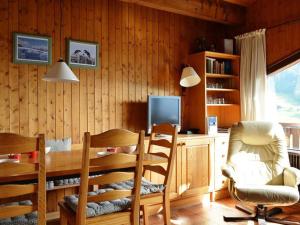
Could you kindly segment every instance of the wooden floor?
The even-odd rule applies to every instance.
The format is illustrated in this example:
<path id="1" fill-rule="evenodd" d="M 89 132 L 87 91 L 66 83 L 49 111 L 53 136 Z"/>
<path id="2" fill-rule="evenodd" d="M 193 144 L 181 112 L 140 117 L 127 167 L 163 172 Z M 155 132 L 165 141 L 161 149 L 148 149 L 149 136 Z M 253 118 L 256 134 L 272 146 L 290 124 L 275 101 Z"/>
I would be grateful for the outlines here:
<path id="1" fill-rule="evenodd" d="M 220 201 L 205 204 L 200 204 L 172 209 L 172 224 L 175 225 L 237 225 L 253 225 L 258 224 L 251 221 L 240 222 L 230 223 L 225 223 L 223 220 L 223 215 L 229 215 L 236 216 L 247 215 L 234 208 L 235 202 L 230 199 L 225 199 Z M 284 218 L 295 221 L 300 221 L 300 204 L 297 205 L 283 208 L 284 213 L 277 216 L 279 218 Z M 162 215 L 157 215 L 155 216 L 151 216 L 150 221 L 150 225 L 163 225 Z M 52 221 L 54 222 L 48 223 L 48 225 L 59 225 L 58 221 Z M 274 225 L 274 223 L 268 223 L 268 225 Z"/>

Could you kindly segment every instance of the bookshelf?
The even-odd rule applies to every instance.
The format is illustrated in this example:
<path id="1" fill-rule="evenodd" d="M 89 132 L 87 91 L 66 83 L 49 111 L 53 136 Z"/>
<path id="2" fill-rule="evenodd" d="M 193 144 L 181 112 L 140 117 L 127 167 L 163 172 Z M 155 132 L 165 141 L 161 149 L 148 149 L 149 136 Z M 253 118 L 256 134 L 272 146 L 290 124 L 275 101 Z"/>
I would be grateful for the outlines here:
<path id="1" fill-rule="evenodd" d="M 236 55 L 221 53 L 206 51 L 190 55 L 187 62 L 193 67 L 201 78 L 201 83 L 194 87 L 187 89 L 185 98 L 186 104 L 186 114 L 187 122 L 186 126 L 190 128 L 198 128 L 201 133 L 207 133 L 206 120 L 207 116 L 218 116 L 218 127 L 223 128 L 227 128 L 231 127 L 233 123 L 240 121 L 240 78 L 239 74 L 240 66 L 240 56 Z"/>

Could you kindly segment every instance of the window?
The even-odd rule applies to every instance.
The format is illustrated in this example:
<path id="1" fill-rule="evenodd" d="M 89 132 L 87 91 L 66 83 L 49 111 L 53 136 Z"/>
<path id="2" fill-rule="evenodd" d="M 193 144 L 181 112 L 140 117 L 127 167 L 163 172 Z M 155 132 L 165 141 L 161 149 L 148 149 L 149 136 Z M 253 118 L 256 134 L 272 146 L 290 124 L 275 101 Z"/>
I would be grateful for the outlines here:
<path id="1" fill-rule="evenodd" d="M 269 88 L 273 97 L 276 107 L 276 117 L 279 122 L 283 125 L 286 135 L 288 139 L 288 147 L 295 149 L 300 149 L 300 63 L 297 63 L 286 69 L 274 75 L 270 75 L 268 79 L 269 84 Z"/>

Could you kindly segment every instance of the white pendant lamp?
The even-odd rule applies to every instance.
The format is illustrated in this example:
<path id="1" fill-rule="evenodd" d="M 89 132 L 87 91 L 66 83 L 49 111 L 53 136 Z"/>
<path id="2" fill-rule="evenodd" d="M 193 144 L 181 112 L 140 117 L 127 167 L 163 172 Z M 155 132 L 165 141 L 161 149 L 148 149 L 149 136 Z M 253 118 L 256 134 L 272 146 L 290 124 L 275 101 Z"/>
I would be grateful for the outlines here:
<path id="1" fill-rule="evenodd" d="M 70 82 L 72 83 L 79 82 L 79 80 L 69 67 L 63 60 L 61 57 L 55 64 L 51 66 L 51 67 L 43 77 L 42 79 L 45 81 L 54 82 Z M 61 10 L 60 17 L 61 15 L 60 22 L 60 41 L 62 44 L 62 19 L 63 13 L 61 0 L 60 3 L 60 12 Z M 61 48 L 60 49 L 60 56 L 62 55 Z"/>
<path id="2" fill-rule="evenodd" d="M 200 83 L 201 79 L 193 68 L 193 67 L 188 66 L 183 69 L 181 77 L 180 84 L 183 87 L 191 87 L 196 85 Z"/>
<path id="3" fill-rule="evenodd" d="M 44 81 L 55 82 L 71 82 L 71 83 L 75 82 L 79 82 L 78 78 L 76 76 L 69 67 L 63 60 L 61 57 L 48 71 L 44 76 L 43 79 Z"/>

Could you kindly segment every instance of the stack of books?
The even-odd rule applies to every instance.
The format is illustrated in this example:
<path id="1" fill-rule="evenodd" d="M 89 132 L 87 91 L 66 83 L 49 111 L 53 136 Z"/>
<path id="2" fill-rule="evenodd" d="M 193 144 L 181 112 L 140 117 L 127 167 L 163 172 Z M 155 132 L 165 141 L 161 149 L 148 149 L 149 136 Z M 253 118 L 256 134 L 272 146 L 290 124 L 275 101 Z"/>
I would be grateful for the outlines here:
<path id="1" fill-rule="evenodd" d="M 219 61 L 213 58 L 206 57 L 206 71 L 207 73 L 224 74 L 231 74 L 231 62 L 229 61 Z"/>

